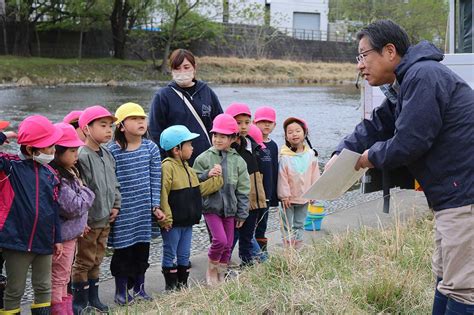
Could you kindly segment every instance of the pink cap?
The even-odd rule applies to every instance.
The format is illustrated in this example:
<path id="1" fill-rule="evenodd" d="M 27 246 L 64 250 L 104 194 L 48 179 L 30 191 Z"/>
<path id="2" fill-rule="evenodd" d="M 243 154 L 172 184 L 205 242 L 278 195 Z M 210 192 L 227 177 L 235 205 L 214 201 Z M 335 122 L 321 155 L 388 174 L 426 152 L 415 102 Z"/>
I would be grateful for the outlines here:
<path id="1" fill-rule="evenodd" d="M 28 117 L 22 121 L 19 127 L 18 132 L 18 138 L 17 143 L 23 145 L 27 145 L 32 146 L 38 148 L 45 148 L 55 144 L 61 137 L 63 133 L 62 130 L 54 126 L 46 117 L 39 115 L 34 115 Z"/>
<path id="2" fill-rule="evenodd" d="M 83 112 L 84 111 L 74 110 L 73 110 L 64 117 L 63 122 L 69 124 L 74 121 L 78 121 L 78 120 L 80 116 Z"/>
<path id="3" fill-rule="evenodd" d="M 0 121 L 0 130 L 2 130 L 8 127 L 9 126 L 9 122 L 7 121 Z"/>
<path id="4" fill-rule="evenodd" d="M 80 116 L 79 119 L 79 127 L 82 129 L 91 122 L 97 119 L 101 118 L 108 117 L 112 118 L 114 122 L 118 119 L 110 113 L 107 109 L 99 105 L 96 105 L 86 108 Z"/>
<path id="5" fill-rule="evenodd" d="M 294 117 L 290 117 L 286 119 L 283 124 L 284 129 L 286 130 L 286 127 L 290 124 L 296 122 L 301 122 L 304 126 L 305 131 L 308 132 L 308 129 L 306 121 L 302 119 Z"/>
<path id="6" fill-rule="evenodd" d="M 211 131 L 212 132 L 218 133 L 226 135 L 236 134 L 239 130 L 238 125 L 234 118 L 231 115 L 227 114 L 220 114 L 214 118 L 213 123 L 213 127 Z"/>
<path id="7" fill-rule="evenodd" d="M 263 135 L 261 131 L 256 125 L 252 124 L 251 124 L 249 128 L 248 135 L 254 139 L 256 143 L 262 147 L 262 148 L 266 148 L 266 146 L 263 141 Z"/>
<path id="8" fill-rule="evenodd" d="M 276 114 L 275 110 L 271 107 L 267 106 L 263 106 L 258 108 L 255 112 L 254 118 L 254 122 L 265 121 L 270 121 L 274 123 L 276 122 Z"/>
<path id="9" fill-rule="evenodd" d="M 56 143 L 56 145 L 59 145 L 64 147 L 73 148 L 83 146 L 86 144 L 82 141 L 81 141 L 76 131 L 73 126 L 68 123 L 62 122 L 60 123 L 56 123 L 55 126 L 59 128 L 63 131 L 63 135 L 62 136 Z"/>
<path id="10" fill-rule="evenodd" d="M 230 115 L 233 117 L 243 114 L 247 115 L 251 117 L 251 113 L 250 109 L 247 104 L 241 103 L 233 103 L 229 105 L 225 111 L 225 113 Z"/>

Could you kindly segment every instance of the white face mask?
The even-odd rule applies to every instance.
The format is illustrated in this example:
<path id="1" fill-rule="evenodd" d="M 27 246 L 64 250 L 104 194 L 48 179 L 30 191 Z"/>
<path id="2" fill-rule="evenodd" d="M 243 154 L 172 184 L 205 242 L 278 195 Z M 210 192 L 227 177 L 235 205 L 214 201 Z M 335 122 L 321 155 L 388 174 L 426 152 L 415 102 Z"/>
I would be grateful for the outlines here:
<path id="1" fill-rule="evenodd" d="M 33 155 L 32 159 L 39 163 L 43 165 L 49 164 L 53 159 L 54 161 L 54 155 L 50 155 L 42 153 L 38 154 L 40 155 Z"/>
<path id="2" fill-rule="evenodd" d="M 191 86 L 194 76 L 194 70 L 190 70 L 192 71 L 182 72 L 172 71 L 172 76 L 174 81 L 180 86 L 186 87 Z"/>

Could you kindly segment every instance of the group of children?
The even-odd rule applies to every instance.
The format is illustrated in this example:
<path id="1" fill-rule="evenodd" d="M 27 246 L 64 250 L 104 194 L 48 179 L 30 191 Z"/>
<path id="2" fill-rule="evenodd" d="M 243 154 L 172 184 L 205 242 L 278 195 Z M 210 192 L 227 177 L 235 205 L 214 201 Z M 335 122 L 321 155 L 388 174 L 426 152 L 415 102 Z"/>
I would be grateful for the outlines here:
<path id="1" fill-rule="evenodd" d="M 247 104 L 234 103 L 214 119 L 211 132 L 212 146 L 197 157 L 192 166 L 187 163 L 193 153 L 192 140 L 200 136 L 181 125 L 170 126 L 161 133 L 158 145 L 147 138 L 147 116 L 142 107 L 134 103 L 127 103 L 120 106 L 113 115 L 102 106 L 94 106 L 68 114 L 61 123 L 54 124 L 42 115 L 28 116 L 19 126 L 18 132 L 0 132 L 0 145 L 16 137 L 21 150 L 18 155 L 0 153 L 0 247 L 3 251 L 7 277 L 2 314 L 19 314 L 28 270 L 32 266 L 32 283 L 35 295 L 31 309 L 33 314 L 80 314 L 88 305 L 106 313 L 109 307 L 101 302 L 98 295 L 100 267 L 108 245 L 114 249 L 110 267 L 116 286 L 115 303 L 124 305 L 136 299 L 152 299 L 143 289 L 148 262 L 153 220 L 160 224 L 163 243 L 162 271 L 168 291 L 186 287 L 189 274 L 192 227 L 204 217 L 211 239 L 206 280 L 210 286 L 224 281 L 233 248 L 239 241 L 238 253 L 243 266 L 250 265 L 266 251 L 267 240 L 265 234 L 269 207 L 281 204 L 283 244 L 298 246 L 302 241 L 302 233 L 308 200 L 302 199 L 302 194 L 319 176 L 317 155 L 307 140 L 308 128 L 304 120 L 292 117 L 284 121 L 285 141 L 279 156 L 277 144 L 269 138 L 276 124 L 275 109 L 266 106 L 258 108 L 253 117 Z M 159 146 L 168 155 L 161 161 Z M 7 122 L 0 122 L 0 131 L 7 127 Z M 71 278 L 72 296 L 68 293 L 68 284 Z"/>

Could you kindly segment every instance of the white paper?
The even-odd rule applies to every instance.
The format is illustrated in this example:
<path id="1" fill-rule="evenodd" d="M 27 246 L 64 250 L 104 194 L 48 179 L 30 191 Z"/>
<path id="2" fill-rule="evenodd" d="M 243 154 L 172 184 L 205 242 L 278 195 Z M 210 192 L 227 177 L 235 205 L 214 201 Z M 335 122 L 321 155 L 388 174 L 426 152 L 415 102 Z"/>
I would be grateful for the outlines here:
<path id="1" fill-rule="evenodd" d="M 367 168 L 356 171 L 354 168 L 361 154 L 349 150 L 343 149 L 329 169 L 325 171 L 303 196 L 304 199 L 325 200 L 332 200 L 341 196 L 360 179 L 367 170 Z"/>

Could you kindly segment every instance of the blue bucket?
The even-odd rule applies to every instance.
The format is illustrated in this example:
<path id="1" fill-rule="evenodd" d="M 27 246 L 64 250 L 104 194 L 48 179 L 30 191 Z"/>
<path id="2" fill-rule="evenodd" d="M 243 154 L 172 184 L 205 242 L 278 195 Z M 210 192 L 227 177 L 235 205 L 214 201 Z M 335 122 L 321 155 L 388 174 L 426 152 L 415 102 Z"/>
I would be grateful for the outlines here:
<path id="1" fill-rule="evenodd" d="M 321 229 L 322 221 L 326 213 L 324 213 L 320 215 L 316 215 L 310 214 L 308 212 L 304 225 L 304 229 L 307 231 L 318 231 Z"/>

